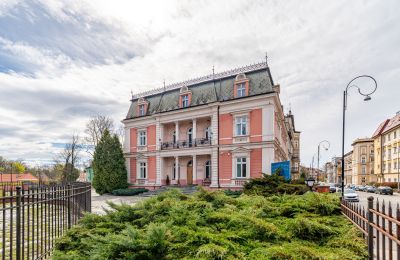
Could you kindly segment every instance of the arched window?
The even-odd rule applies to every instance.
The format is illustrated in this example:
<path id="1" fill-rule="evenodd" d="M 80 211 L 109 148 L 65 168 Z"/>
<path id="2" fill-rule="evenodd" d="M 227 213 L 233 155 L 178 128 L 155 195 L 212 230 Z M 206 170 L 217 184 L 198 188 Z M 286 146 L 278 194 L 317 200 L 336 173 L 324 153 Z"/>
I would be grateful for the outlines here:
<path id="1" fill-rule="evenodd" d="M 193 129 L 191 128 L 189 128 L 187 132 L 188 140 L 189 145 L 191 145 L 193 140 L 192 141 L 193 133 Z"/>
<path id="2" fill-rule="evenodd" d="M 211 138 L 211 128 L 209 125 L 205 130 L 205 138 L 208 140 L 212 139 Z"/>
<path id="3" fill-rule="evenodd" d="M 211 177 L 211 163 L 210 161 L 206 161 L 205 166 L 205 179 L 210 179 Z"/>

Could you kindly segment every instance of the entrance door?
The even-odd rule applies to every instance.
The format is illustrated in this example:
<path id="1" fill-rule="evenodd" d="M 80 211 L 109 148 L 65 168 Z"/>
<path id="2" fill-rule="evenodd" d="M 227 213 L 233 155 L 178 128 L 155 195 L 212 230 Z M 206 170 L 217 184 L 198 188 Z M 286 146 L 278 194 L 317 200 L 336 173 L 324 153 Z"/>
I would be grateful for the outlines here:
<path id="1" fill-rule="evenodd" d="M 190 160 L 187 165 L 187 183 L 188 185 L 192 185 L 193 183 L 193 165 L 191 160 Z"/>

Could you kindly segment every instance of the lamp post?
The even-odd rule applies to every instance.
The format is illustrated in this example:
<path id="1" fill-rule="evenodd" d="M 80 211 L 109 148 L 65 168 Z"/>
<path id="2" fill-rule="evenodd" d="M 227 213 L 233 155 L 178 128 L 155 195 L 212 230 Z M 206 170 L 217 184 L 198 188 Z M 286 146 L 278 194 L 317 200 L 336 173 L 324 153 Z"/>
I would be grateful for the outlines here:
<path id="1" fill-rule="evenodd" d="M 312 188 L 315 182 L 314 178 L 310 177 L 305 180 L 305 184 L 310 188 L 310 191 L 312 191 Z"/>
<path id="2" fill-rule="evenodd" d="M 345 130 L 345 113 L 347 106 L 347 99 L 348 91 L 350 87 L 354 87 L 358 89 L 358 93 L 366 98 L 363 100 L 366 101 L 372 100 L 371 99 L 370 95 L 374 93 L 376 91 L 377 87 L 377 83 L 375 79 L 371 76 L 367 75 L 362 75 L 354 78 L 348 83 L 344 92 L 343 93 L 343 117 L 342 138 L 342 159 L 341 180 L 341 186 L 342 184 L 341 191 L 341 195 L 343 198 L 344 194 L 344 164 L 345 166 L 344 160 Z M 374 85 L 374 89 L 369 93 L 365 93 L 361 92 L 361 89 L 356 85 L 350 85 L 356 80 L 361 78 L 365 78 L 373 80 Z"/>
<path id="3" fill-rule="evenodd" d="M 320 149 L 321 143 L 323 147 L 326 151 L 330 148 L 330 144 L 329 141 L 325 140 L 321 141 L 318 145 L 317 163 L 317 183 L 319 180 L 319 167 L 320 153 Z M 325 146 L 323 146 L 325 142 L 326 145 L 327 143 L 327 147 Z"/>

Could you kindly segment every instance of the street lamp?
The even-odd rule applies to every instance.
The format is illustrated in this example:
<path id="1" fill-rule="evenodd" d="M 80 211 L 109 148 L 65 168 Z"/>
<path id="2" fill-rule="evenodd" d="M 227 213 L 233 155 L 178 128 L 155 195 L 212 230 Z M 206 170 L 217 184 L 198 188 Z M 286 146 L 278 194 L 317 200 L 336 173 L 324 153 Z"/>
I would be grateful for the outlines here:
<path id="1" fill-rule="evenodd" d="M 310 188 L 310 191 L 312 191 L 312 188 L 315 182 L 316 181 L 312 178 L 310 177 L 305 180 L 305 184 Z"/>
<path id="2" fill-rule="evenodd" d="M 344 159 L 344 152 L 345 132 L 345 113 L 347 105 L 347 97 L 348 91 L 350 87 L 354 87 L 358 89 L 359 94 L 365 97 L 363 101 L 367 101 L 371 100 L 371 99 L 370 95 L 374 93 L 376 91 L 377 87 L 377 83 L 375 79 L 371 76 L 367 75 L 362 75 L 354 78 L 348 83 L 344 92 L 343 93 L 343 117 L 342 138 L 342 159 L 341 180 L 341 186 L 342 184 L 341 191 L 342 198 L 344 195 L 344 164 L 345 166 Z M 353 81 L 354 81 L 361 78 L 365 78 L 373 80 L 374 85 L 374 89 L 369 93 L 365 93 L 361 92 L 361 89 L 356 85 L 351 85 Z"/>
<path id="3" fill-rule="evenodd" d="M 319 181 L 319 167 L 320 153 L 320 149 L 321 143 L 323 147 L 326 151 L 330 148 L 330 144 L 329 141 L 325 140 L 321 141 L 318 145 L 318 149 L 317 162 L 317 181 Z M 324 144 L 327 144 L 327 146 L 324 146 Z"/>

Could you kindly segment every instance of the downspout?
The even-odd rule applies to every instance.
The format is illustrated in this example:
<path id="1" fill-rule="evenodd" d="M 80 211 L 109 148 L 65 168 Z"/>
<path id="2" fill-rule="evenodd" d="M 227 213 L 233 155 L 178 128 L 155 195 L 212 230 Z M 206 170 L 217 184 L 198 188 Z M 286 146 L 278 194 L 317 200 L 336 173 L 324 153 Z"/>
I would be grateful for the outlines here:
<path id="1" fill-rule="evenodd" d="M 219 120 L 220 122 L 220 106 L 218 103 L 217 110 L 217 119 L 218 127 L 217 144 L 217 162 L 218 166 L 217 173 L 217 180 L 218 188 L 220 188 L 220 176 L 219 178 L 220 172 L 219 170 L 220 166 L 219 158 L 220 152 L 219 143 L 220 127 Z"/>

